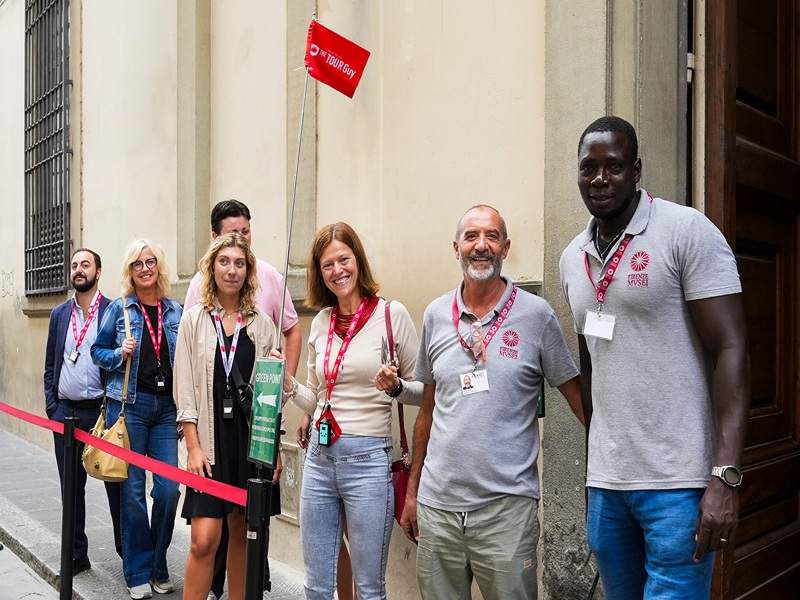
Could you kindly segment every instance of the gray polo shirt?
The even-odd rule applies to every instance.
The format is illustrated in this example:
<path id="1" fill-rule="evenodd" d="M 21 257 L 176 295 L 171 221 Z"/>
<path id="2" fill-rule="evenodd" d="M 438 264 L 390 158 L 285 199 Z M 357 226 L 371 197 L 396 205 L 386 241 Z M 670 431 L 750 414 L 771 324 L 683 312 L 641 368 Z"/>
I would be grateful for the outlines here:
<path id="1" fill-rule="evenodd" d="M 687 302 L 742 292 L 734 255 L 719 230 L 699 211 L 657 198 L 651 202 L 643 189 L 637 209 L 625 231 L 634 235 L 606 295 L 604 313 L 617 317 L 612 341 L 590 336 L 585 337 L 592 361 L 592 395 L 594 410 L 590 431 L 587 486 L 618 490 L 697 488 L 706 486 L 710 475 L 714 438 L 713 408 L 710 396 L 711 367 L 691 319 Z M 573 240 L 561 256 L 560 267 L 563 290 L 579 332 L 583 331 L 586 309 L 596 309 L 595 292 L 585 269 L 584 253 L 588 254 L 591 271 L 596 283 L 601 277 L 601 263 L 593 245 L 593 222 Z M 607 263 L 615 253 L 615 247 L 608 253 Z"/>
<path id="2" fill-rule="evenodd" d="M 536 410 L 543 377 L 553 386 L 559 386 L 578 374 L 553 311 L 545 300 L 519 289 L 513 307 L 487 348 L 488 359 L 486 364 L 489 390 L 466 396 L 462 394 L 462 375 L 473 370 L 473 357 L 459 343 L 453 320 L 452 306 L 455 289 L 433 301 L 425 311 L 420 348 L 415 371 L 415 379 L 435 386 L 435 402 L 432 427 L 418 493 L 418 502 L 431 507 L 451 511 L 472 511 L 506 495 L 540 498 L 536 462 L 540 444 Z M 470 339 L 471 325 L 478 318 L 465 308 L 459 286 L 457 298 L 460 333 L 465 340 Z M 503 297 L 482 321 L 483 331 L 487 331 L 511 296 L 512 284 L 508 282 Z"/>

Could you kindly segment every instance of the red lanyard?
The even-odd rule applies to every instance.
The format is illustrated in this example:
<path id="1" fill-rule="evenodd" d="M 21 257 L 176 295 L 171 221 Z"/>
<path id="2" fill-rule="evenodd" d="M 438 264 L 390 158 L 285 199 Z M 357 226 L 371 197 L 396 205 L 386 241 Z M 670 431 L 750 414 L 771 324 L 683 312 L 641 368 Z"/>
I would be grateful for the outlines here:
<path id="1" fill-rule="evenodd" d="M 631 234 L 626 234 L 620 243 L 609 264 L 599 284 L 596 284 L 591 272 L 588 253 L 584 251 L 584 262 L 587 275 L 592 285 L 596 292 L 596 300 L 598 304 L 598 310 L 602 309 L 608 289 L 619 266 L 624 253 L 634 236 Z M 650 203 L 652 204 L 654 200 L 652 195 L 648 191 L 647 195 Z"/>
<path id="2" fill-rule="evenodd" d="M 599 284 L 595 284 L 590 267 L 588 253 L 584 252 L 584 261 L 587 275 L 596 292 L 596 299 L 599 307 L 602 307 L 609 287 L 617 269 L 621 263 L 621 259 L 625 251 L 633 237 L 631 234 L 627 234 L 621 241 L 608 266 Z"/>
<path id="3" fill-rule="evenodd" d="M 76 350 L 80 347 L 83 341 L 93 319 L 99 308 L 103 296 L 97 291 L 96 297 L 89 310 L 87 318 L 79 334 L 77 328 L 77 320 L 75 308 L 75 304 L 72 305 L 71 321 L 74 339 L 76 343 Z"/>
<path id="4" fill-rule="evenodd" d="M 235 329 L 229 354 L 226 354 L 226 347 L 224 334 L 219 310 L 213 312 L 214 323 L 216 328 L 220 347 L 221 356 L 226 377 L 229 377 L 232 370 L 237 345 L 242 323 L 242 314 L 238 311 L 236 322 Z"/>
<path id="5" fill-rule="evenodd" d="M 147 312 L 144 306 L 140 302 L 140 307 L 142 311 L 144 320 L 149 332 L 150 337 L 154 348 L 157 363 L 159 367 L 161 366 L 160 355 L 160 350 L 162 338 L 163 325 L 162 316 L 162 308 L 160 300 L 157 305 L 158 316 L 158 320 L 157 324 L 158 328 L 158 335 L 155 334 Z"/>
<path id="6" fill-rule="evenodd" d="M 488 332 L 483 339 L 483 351 L 485 352 L 494 336 L 506 319 L 514 303 L 517 292 L 516 286 L 512 286 L 512 291 L 509 299 L 494 321 Z M 472 348 L 463 338 L 460 333 L 459 328 L 460 315 L 457 302 L 458 294 L 458 290 L 455 291 L 452 306 L 453 321 L 458 338 L 462 346 L 477 360 L 475 356 Z"/>
<path id="7" fill-rule="evenodd" d="M 334 364 L 333 371 L 329 371 L 329 364 L 337 314 L 337 306 L 332 307 L 330 318 L 330 323 L 324 358 L 323 371 L 327 387 L 326 404 L 330 404 L 331 395 L 337 379 L 342 361 L 352 339 L 355 330 L 363 314 L 369 299 L 368 297 L 364 297 L 356 310 L 338 353 L 337 357 Z"/>

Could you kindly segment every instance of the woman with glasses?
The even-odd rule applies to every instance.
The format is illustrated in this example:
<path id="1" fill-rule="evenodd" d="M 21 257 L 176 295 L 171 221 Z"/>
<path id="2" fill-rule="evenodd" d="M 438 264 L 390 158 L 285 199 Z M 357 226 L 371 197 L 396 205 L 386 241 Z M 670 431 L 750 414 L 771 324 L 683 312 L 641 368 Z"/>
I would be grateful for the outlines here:
<path id="1" fill-rule="evenodd" d="M 114 423 L 123 408 L 132 451 L 177 466 L 176 408 L 172 391 L 173 367 L 178 328 L 182 312 L 181 305 L 167 297 L 170 289 L 169 275 L 162 248 L 141 238 L 128 247 L 122 271 L 122 295 L 107 308 L 91 352 L 93 362 L 108 372 L 106 387 L 107 422 Z M 179 496 L 178 483 L 153 474 L 152 516 L 149 520 L 145 492 L 145 471 L 130 464 L 128 479 L 121 484 L 121 525 L 124 575 L 132 600 L 150 598 L 153 592 L 164 594 L 174 591 L 167 564 L 166 553 L 171 541 Z M 131 363 L 126 396 L 123 392 L 126 363 L 130 357 Z M 130 335 L 126 334 L 125 311 L 128 317 Z"/>

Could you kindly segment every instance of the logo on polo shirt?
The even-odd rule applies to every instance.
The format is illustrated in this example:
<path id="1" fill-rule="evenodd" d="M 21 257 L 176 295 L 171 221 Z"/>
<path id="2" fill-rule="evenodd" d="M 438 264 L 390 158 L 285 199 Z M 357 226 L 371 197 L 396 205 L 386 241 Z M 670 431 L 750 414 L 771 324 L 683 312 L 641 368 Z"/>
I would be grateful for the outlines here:
<path id="1" fill-rule="evenodd" d="M 629 287 L 648 287 L 649 283 L 649 278 L 647 273 L 643 273 L 642 271 L 646 270 L 650 262 L 650 258 L 647 252 L 642 250 L 637 252 L 631 257 L 630 262 L 631 269 L 635 272 L 628 275 L 628 283 Z"/>
<path id="2" fill-rule="evenodd" d="M 632 256 L 630 261 L 631 267 L 634 271 L 639 272 L 645 270 L 649 264 L 650 258 L 646 251 L 638 251 Z"/>
<path id="3" fill-rule="evenodd" d="M 499 348 L 499 355 L 506 358 L 514 359 L 518 359 L 518 351 L 514 348 L 519 344 L 520 336 L 514 329 L 507 329 L 502 336 L 502 340 L 504 345 Z"/>

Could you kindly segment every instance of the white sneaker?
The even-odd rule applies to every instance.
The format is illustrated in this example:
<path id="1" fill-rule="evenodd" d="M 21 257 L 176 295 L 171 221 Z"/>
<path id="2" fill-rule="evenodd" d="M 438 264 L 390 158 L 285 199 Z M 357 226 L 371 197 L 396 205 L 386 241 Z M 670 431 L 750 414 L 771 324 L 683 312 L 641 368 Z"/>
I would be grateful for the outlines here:
<path id="1" fill-rule="evenodd" d="M 158 594 L 167 594 L 171 593 L 175 591 L 174 583 L 172 581 L 169 577 L 166 581 L 158 581 L 152 580 L 151 583 L 153 590 Z"/>
<path id="2" fill-rule="evenodd" d="M 129 588 L 130 598 L 133 600 L 144 600 L 152 597 L 152 593 L 151 588 L 149 583 L 145 583 Z"/>

